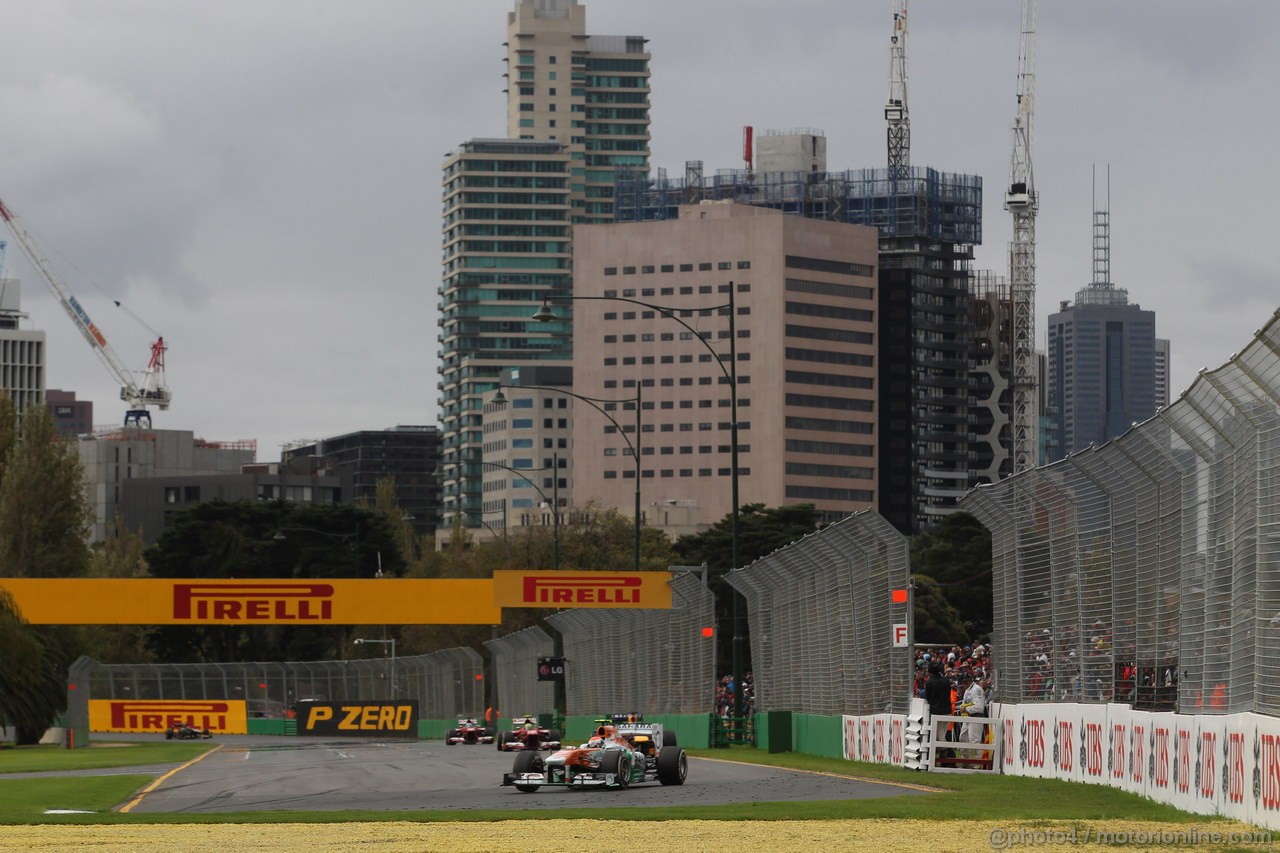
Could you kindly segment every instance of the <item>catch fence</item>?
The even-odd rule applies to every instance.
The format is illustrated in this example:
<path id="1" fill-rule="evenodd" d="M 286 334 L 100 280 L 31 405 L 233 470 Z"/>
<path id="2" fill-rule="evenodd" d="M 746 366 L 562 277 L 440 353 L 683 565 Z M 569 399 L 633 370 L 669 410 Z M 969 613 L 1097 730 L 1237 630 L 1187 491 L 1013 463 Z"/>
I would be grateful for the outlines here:
<path id="1" fill-rule="evenodd" d="M 909 541 L 876 512 L 867 511 L 846 518 L 729 574 L 726 579 L 747 598 L 756 710 L 765 711 L 785 710 L 811 714 L 842 715 L 905 713 L 911 693 L 912 664 L 910 648 L 893 648 L 893 625 L 908 623 L 908 604 L 892 602 L 892 591 L 909 589 Z"/>
<path id="2" fill-rule="evenodd" d="M 1204 371 L 1178 400 L 1115 440 L 970 492 L 960 503 L 991 529 L 993 540 L 995 654 L 999 698 L 1004 701 L 1132 702 L 1137 708 L 1195 713 L 1280 712 L 1280 315 L 1279 311 L 1245 349 L 1216 371 Z"/>
<path id="3" fill-rule="evenodd" d="M 249 718 L 279 718 L 299 700 L 333 701 L 418 700 L 420 716 L 424 719 L 476 715 L 483 712 L 483 660 L 475 649 L 463 647 L 414 656 L 302 662 L 248 662 L 137 664 L 106 664 L 95 662 L 80 667 L 81 679 L 87 676 L 92 699 L 206 700 L 244 700 Z"/>
<path id="4" fill-rule="evenodd" d="M 538 658 L 553 655 L 554 639 L 540 627 L 535 626 L 485 643 L 491 654 L 493 676 L 494 706 L 500 714 L 508 717 L 527 714 L 533 714 L 552 709 L 554 702 L 554 683 L 550 681 L 537 681 Z"/>
<path id="5" fill-rule="evenodd" d="M 569 713 L 623 713 L 633 711 L 649 714 L 702 714 L 713 710 L 715 636 L 704 636 L 703 629 L 715 625 L 714 594 L 693 574 L 677 573 L 671 578 L 672 609 L 564 610 L 547 619 L 562 634 L 566 663 L 566 695 Z"/>

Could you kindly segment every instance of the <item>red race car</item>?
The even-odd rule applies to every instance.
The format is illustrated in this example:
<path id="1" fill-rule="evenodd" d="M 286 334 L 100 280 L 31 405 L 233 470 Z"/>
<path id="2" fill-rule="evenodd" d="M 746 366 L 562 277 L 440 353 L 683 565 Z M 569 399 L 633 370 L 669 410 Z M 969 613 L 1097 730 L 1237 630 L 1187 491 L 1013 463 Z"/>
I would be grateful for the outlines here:
<path id="1" fill-rule="evenodd" d="M 561 748 L 561 734 L 556 730 L 542 727 L 532 715 L 512 719 L 512 729 L 500 732 L 496 741 L 496 747 L 499 751 L 556 750 Z"/>
<path id="2" fill-rule="evenodd" d="M 445 739 L 447 745 L 466 744 L 489 744 L 495 741 L 494 735 L 486 728 L 472 718 L 458 719 L 456 728 L 449 730 Z"/>

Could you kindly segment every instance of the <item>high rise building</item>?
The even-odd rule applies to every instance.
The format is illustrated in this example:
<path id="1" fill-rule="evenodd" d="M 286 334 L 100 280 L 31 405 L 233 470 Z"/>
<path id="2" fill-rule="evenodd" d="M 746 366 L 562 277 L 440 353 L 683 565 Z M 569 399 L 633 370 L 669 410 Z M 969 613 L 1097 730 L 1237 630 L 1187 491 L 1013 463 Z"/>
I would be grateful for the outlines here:
<path id="1" fill-rule="evenodd" d="M 599 414 L 580 404 L 573 422 L 574 498 L 578 506 L 594 501 L 632 513 L 638 487 L 642 513 L 654 524 L 667 508 L 697 506 L 700 525 L 712 525 L 730 512 L 732 391 L 722 366 L 730 357 L 730 288 L 735 306 L 740 502 L 775 506 L 806 502 L 833 519 L 877 505 L 876 318 L 880 305 L 876 279 L 877 234 L 871 228 L 784 215 L 777 211 L 724 201 L 678 207 L 677 218 L 639 223 L 582 226 L 575 245 L 575 295 L 607 298 L 576 302 L 574 392 L 605 401 Z M 614 299 L 628 299 L 672 309 L 670 313 Z"/>
<path id="2" fill-rule="evenodd" d="M 1168 371 L 1169 341 L 1156 338 L 1156 314 L 1128 301 L 1128 291 L 1113 285 L 1110 275 L 1110 209 L 1094 211 L 1093 234 L 1093 281 L 1077 292 L 1074 306 L 1066 300 L 1048 320 L 1046 401 L 1050 414 L 1047 461 L 1056 461 L 1074 452 L 1119 436 L 1132 426 L 1153 416 L 1157 408 L 1168 403 Z"/>
<path id="3" fill-rule="evenodd" d="M 73 439 L 80 435 L 92 432 L 94 428 L 93 419 L 94 403 L 88 400 L 77 400 L 76 392 L 57 389 L 46 389 L 45 401 L 53 420 L 54 427 L 63 438 Z"/>
<path id="4" fill-rule="evenodd" d="M 542 363 L 566 365 L 572 357 L 570 322 L 529 327 L 529 319 L 547 295 L 570 293 L 573 224 L 612 221 L 614 185 L 621 170 L 647 171 L 649 162 L 649 56 L 643 36 L 588 36 L 585 9 L 577 0 L 518 0 L 508 18 L 506 39 L 508 139 L 470 139 L 449 155 L 444 165 L 443 277 L 440 292 L 440 395 L 444 515 L 460 510 L 471 525 L 483 510 L 482 421 L 483 393 L 496 389 L 502 369 Z"/>
<path id="5" fill-rule="evenodd" d="M 45 390 L 46 347 L 45 332 L 22 327 L 29 316 L 21 311 L 21 290 L 19 280 L 3 278 L 3 243 L 0 243 L 0 393 L 6 393 L 13 401 L 19 413 L 29 406 L 42 404 Z"/>
<path id="6" fill-rule="evenodd" d="M 902 532 L 909 534 L 933 528 L 975 481 L 970 465 L 972 437 L 969 430 L 970 360 L 973 342 L 969 313 L 969 284 L 974 246 L 981 243 L 982 179 L 977 176 L 942 172 L 926 167 L 828 172 L 820 131 L 807 130 L 764 133 L 758 140 L 760 162 L 774 170 L 723 170 L 704 180 L 700 161 L 688 162 L 684 181 L 645 176 L 620 181 L 614 207 L 618 223 L 675 219 L 681 205 L 707 198 L 776 209 L 798 217 L 870 226 L 878 230 L 875 399 L 878 442 L 877 511 Z"/>
<path id="7" fill-rule="evenodd" d="M 379 481 L 394 479 L 396 503 L 419 535 L 434 534 L 440 503 L 440 492 L 437 473 L 440 463 L 440 429 L 433 425 L 402 425 L 381 430 L 363 430 L 292 446 L 282 452 L 282 463 L 309 460 L 308 468 L 320 475 L 348 478 L 350 484 L 348 492 L 340 497 L 344 502 L 365 501 L 370 507 L 376 503 Z"/>

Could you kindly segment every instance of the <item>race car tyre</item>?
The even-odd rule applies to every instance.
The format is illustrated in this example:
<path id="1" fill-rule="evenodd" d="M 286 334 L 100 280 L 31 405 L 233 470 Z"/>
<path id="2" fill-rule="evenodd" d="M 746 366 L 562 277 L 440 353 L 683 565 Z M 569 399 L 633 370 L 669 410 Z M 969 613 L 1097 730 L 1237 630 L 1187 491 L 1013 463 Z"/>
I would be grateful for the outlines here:
<path id="1" fill-rule="evenodd" d="M 555 742 L 558 742 L 562 740 L 562 734 L 557 730 L 553 729 L 549 729 L 548 732 L 547 740 Z"/>
<path id="2" fill-rule="evenodd" d="M 512 772 L 518 774 L 525 773 L 544 773 L 544 763 L 541 757 L 535 752 L 521 752 L 516 756 Z M 540 786 L 536 784 L 516 784 L 517 790 L 527 794 L 537 791 Z"/>
<path id="3" fill-rule="evenodd" d="M 664 728 L 662 735 L 662 741 L 661 746 L 664 748 L 677 746 L 677 737 L 675 732 Z"/>
<path id="4" fill-rule="evenodd" d="M 174 739 L 174 734 L 173 729 L 169 728 L 171 729 L 166 729 L 165 734 L 165 739 Z"/>
<path id="5" fill-rule="evenodd" d="M 620 789 L 627 788 L 631 780 L 631 762 L 630 755 L 623 750 L 606 750 L 601 762 L 601 771 L 616 782 L 616 787 Z"/>
<path id="6" fill-rule="evenodd" d="M 684 785 L 688 770 L 688 762 L 686 752 L 681 748 L 674 747 L 661 750 L 657 759 L 657 773 L 659 781 L 664 785 Z"/>
<path id="7" fill-rule="evenodd" d="M 498 751 L 505 751 L 504 746 L 508 739 L 510 732 L 504 731 L 499 733 L 499 734 L 495 740 L 495 746 Z"/>

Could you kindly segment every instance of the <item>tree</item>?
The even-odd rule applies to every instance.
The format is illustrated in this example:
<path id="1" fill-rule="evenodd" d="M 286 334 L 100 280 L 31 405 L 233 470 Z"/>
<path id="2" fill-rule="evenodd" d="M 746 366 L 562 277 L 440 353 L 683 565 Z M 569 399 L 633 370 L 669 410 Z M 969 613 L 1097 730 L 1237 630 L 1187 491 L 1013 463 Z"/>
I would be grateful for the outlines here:
<path id="1" fill-rule="evenodd" d="M 991 634 L 993 617 L 992 547 L 990 533 L 975 516 L 964 512 L 954 512 L 944 517 L 935 532 L 918 534 L 911 540 L 911 559 L 913 573 L 933 578 L 939 588 L 938 592 L 958 611 L 963 630 L 946 641 L 981 641 Z"/>
<path id="2" fill-rule="evenodd" d="M 0 576 L 43 578 L 83 577 L 88 572 L 89 556 L 86 540 L 91 515 L 83 484 L 84 474 L 76 445 L 57 436 L 49 411 L 44 406 L 29 406 L 23 414 L 19 440 L 11 442 L 0 468 Z M 0 430 L 0 452 L 6 439 Z"/>
<path id="3" fill-rule="evenodd" d="M 951 644 L 960 643 L 966 636 L 964 624 L 957 609 L 950 604 L 935 580 L 925 575 L 914 575 L 913 579 L 914 587 L 913 608 L 915 643 L 938 643 Z"/>
<path id="4" fill-rule="evenodd" d="M 740 568 L 815 531 L 820 525 L 821 518 L 813 504 L 798 504 L 768 509 L 761 503 L 743 505 L 739 510 L 738 563 Z M 676 557 L 684 564 L 707 564 L 709 571 L 709 586 L 716 598 L 716 621 L 719 626 L 732 626 L 735 613 L 734 596 L 741 595 L 724 580 L 732 567 L 732 516 L 728 515 L 707 531 L 678 538 L 672 547 Z M 717 660 L 731 661 L 734 629 L 717 631 Z M 744 604 L 738 604 L 738 613 L 743 617 L 737 631 L 743 639 L 744 670 L 750 668 L 749 625 Z"/>
<path id="5" fill-rule="evenodd" d="M 256 579 L 289 578 L 374 578 L 380 569 L 385 576 L 402 576 L 405 566 L 394 529 L 382 513 L 354 505 L 300 505 L 278 501 L 269 503 L 212 501 L 175 514 L 157 540 L 144 554 L 154 577 Z M 258 625 L 241 627 L 209 626 L 159 627 L 150 632 L 147 646 L 168 661 L 290 660 L 346 657 L 350 626 L 298 626 Z"/>
<path id="6" fill-rule="evenodd" d="M 739 511 L 739 547 L 738 560 L 740 568 L 818 529 L 821 519 L 813 504 L 799 504 L 767 509 L 763 503 L 742 505 Z M 713 581 L 719 581 L 732 567 L 732 515 L 727 515 L 709 530 L 679 537 L 672 547 L 676 557 L 686 564 L 707 563 Z"/>
<path id="7" fill-rule="evenodd" d="M 49 411 L 42 406 L 29 406 L 17 426 L 17 413 L 8 395 L 0 395 L 0 577 L 73 577 L 86 575 L 89 561 L 85 542 L 89 519 L 82 469 L 75 445 L 57 437 Z M 0 716 L 12 721 L 19 744 L 35 743 L 66 706 L 65 667 L 81 640 L 75 629 L 55 626 L 33 627 L 23 621 L 12 599 L 0 590 Z"/>

